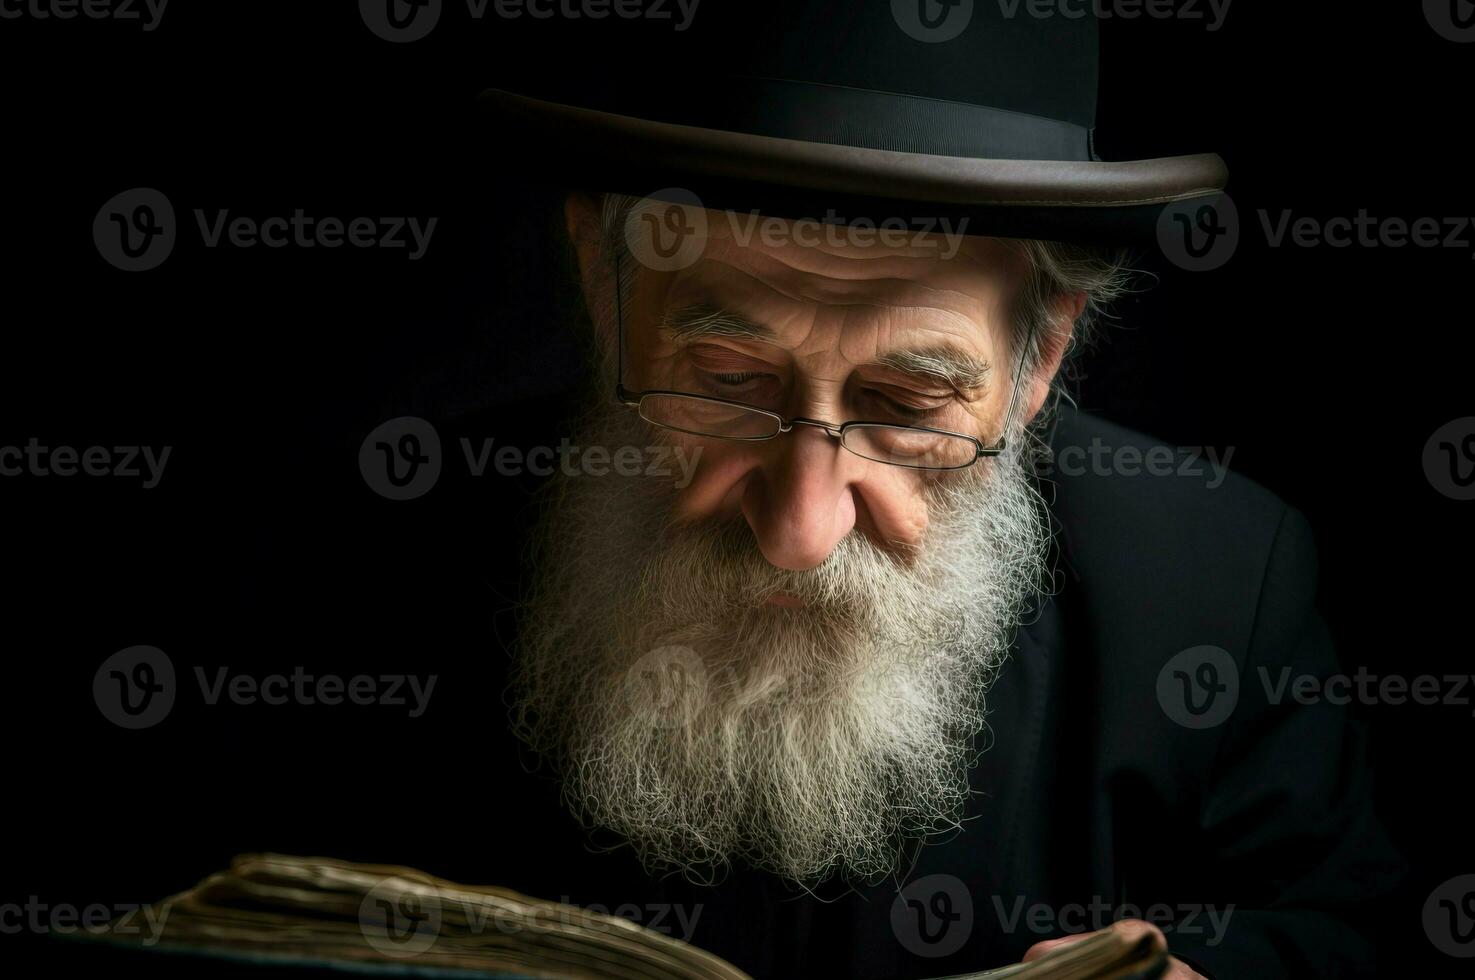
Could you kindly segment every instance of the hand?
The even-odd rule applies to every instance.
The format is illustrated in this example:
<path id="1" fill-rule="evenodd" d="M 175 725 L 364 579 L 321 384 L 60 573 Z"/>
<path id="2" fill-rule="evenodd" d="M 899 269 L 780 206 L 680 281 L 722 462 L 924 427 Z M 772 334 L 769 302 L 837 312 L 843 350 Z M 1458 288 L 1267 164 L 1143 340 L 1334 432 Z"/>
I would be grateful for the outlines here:
<path id="1" fill-rule="evenodd" d="M 1151 932 L 1162 935 L 1158 927 L 1143 920 L 1124 919 L 1113 924 L 1110 929 L 1131 940 L 1136 940 Z M 1082 940 L 1095 933 L 1081 933 L 1058 939 L 1043 941 L 1032 946 L 1024 955 L 1023 962 L 1030 962 L 1057 948 Z M 1168 970 L 1162 975 L 1162 980 L 1207 980 L 1203 976 L 1176 958 L 1170 957 Z"/>

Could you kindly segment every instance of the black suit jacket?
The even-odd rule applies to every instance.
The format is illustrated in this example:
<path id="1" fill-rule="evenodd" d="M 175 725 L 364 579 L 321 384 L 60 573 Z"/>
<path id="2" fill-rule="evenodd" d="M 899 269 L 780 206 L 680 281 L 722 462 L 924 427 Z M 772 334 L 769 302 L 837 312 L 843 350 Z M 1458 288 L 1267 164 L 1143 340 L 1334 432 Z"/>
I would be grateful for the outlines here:
<path id="1" fill-rule="evenodd" d="M 1371 811 L 1362 732 L 1336 703 L 1298 703 L 1283 682 L 1306 674 L 1322 679 L 1339 670 L 1325 625 L 1313 606 L 1318 568 L 1306 519 L 1267 490 L 1233 473 L 1218 486 L 1205 465 L 1174 452 L 1171 476 L 1146 473 L 1155 440 L 1066 407 L 1049 436 L 1058 462 L 1039 482 L 1058 527 L 1055 588 L 1020 628 L 1013 655 L 988 695 L 989 733 L 971 780 L 977 793 L 961 831 L 918 850 L 912 865 L 878 886 L 853 888 L 832 882 L 805 894 L 744 868 L 711 886 L 645 876 L 625 851 L 597 852 L 560 807 L 552 784 L 509 767 L 501 775 L 526 803 L 522 825 L 513 828 L 517 886 L 535 894 L 599 905 L 694 941 L 758 976 L 931 977 L 1015 962 L 1034 942 L 1103 926 L 1125 914 L 1163 924 L 1174 952 L 1212 977 L 1338 976 L 1372 972 L 1373 952 L 1364 923 L 1403 872 Z M 1228 699 L 1233 709 L 1216 725 L 1189 727 L 1217 719 L 1212 698 Z M 506 854 L 482 878 L 507 880 Z"/>

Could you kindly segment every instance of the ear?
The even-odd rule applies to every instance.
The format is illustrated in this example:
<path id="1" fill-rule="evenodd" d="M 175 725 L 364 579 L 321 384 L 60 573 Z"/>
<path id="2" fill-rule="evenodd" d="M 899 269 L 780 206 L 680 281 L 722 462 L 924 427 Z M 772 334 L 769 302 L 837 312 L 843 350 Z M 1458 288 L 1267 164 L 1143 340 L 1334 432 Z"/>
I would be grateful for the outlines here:
<path id="1" fill-rule="evenodd" d="M 1050 327 L 1040 342 L 1040 356 L 1030 383 L 1030 388 L 1023 418 L 1032 421 L 1041 409 L 1049 393 L 1050 383 L 1059 370 L 1061 362 L 1073 336 L 1075 324 L 1082 314 L 1086 303 L 1086 296 L 1084 292 L 1060 295 L 1055 301 Z"/>
<path id="2" fill-rule="evenodd" d="M 602 203 L 599 196 L 584 192 L 570 192 L 565 201 L 565 219 L 567 232 L 575 251 L 585 303 L 598 332 L 605 335 L 611 328 L 608 313 L 612 304 L 613 271 L 606 259 L 602 243 L 603 229 Z"/>

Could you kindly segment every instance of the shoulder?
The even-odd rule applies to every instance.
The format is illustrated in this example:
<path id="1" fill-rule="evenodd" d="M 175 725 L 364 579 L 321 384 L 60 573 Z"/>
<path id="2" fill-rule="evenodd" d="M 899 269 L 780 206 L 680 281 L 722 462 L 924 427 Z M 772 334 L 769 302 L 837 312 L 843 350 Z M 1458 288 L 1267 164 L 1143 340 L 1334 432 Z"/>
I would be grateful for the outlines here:
<path id="1" fill-rule="evenodd" d="M 1073 580 L 1086 610 L 1101 625 L 1150 641 L 1159 652 L 1205 644 L 1224 647 L 1240 658 L 1251 644 L 1253 628 L 1266 602 L 1277 608 L 1310 606 L 1315 583 L 1315 552 L 1310 530 L 1302 515 L 1265 487 L 1232 470 L 1234 446 L 1178 446 L 1069 407 L 1062 407 L 1049 441 L 1052 450 L 1038 469 L 1040 490 L 1051 509 L 1060 539 L 1062 572 Z"/>

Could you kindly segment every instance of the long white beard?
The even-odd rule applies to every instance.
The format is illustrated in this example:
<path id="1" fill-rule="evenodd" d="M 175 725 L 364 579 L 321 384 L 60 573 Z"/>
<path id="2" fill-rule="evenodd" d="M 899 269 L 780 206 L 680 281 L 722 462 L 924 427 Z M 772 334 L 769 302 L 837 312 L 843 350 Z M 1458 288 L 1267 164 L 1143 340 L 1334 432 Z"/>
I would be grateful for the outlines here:
<path id="1" fill-rule="evenodd" d="M 1044 577 L 1048 531 L 1019 454 L 1014 450 L 929 485 L 929 527 L 909 565 L 850 533 L 821 565 L 808 571 L 784 571 L 765 562 L 744 519 L 678 525 L 671 520 L 671 481 L 621 476 L 566 476 L 542 526 L 537 576 L 523 629 L 513 688 L 515 729 L 561 774 L 566 802 L 586 824 L 612 830 L 632 846 L 648 869 L 708 878 L 736 859 L 802 883 L 842 872 L 850 879 L 876 880 L 892 871 L 906 842 L 957 827 L 969 794 L 967 771 L 984 718 L 984 695 L 1007 651 L 1020 614 Z M 583 445 L 650 445 L 653 434 L 633 413 L 608 413 L 585 432 Z M 802 609 L 764 604 L 777 591 L 803 599 Z"/>

